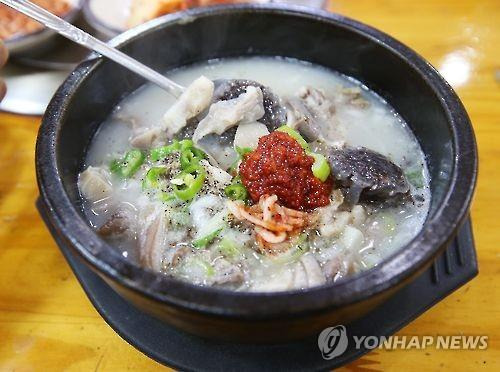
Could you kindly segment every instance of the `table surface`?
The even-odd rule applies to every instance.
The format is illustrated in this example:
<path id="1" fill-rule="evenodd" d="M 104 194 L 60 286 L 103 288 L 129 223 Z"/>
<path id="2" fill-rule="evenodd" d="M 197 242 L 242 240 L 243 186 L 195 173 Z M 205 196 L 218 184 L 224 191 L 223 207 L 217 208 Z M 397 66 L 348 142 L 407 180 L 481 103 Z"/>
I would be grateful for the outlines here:
<path id="1" fill-rule="evenodd" d="M 500 371 L 500 293 L 496 281 L 500 280 L 499 219 L 496 209 L 499 205 L 500 194 L 495 191 L 500 178 L 500 0 L 438 1 L 357 0 L 334 0 L 332 10 L 374 26 L 390 34 L 413 48 L 437 67 L 454 87 L 463 101 L 473 122 L 480 152 L 480 176 L 472 209 L 472 214 L 480 271 L 479 276 L 431 309 L 398 333 L 404 335 L 446 335 L 465 334 L 490 336 L 488 350 L 465 351 L 428 349 L 418 350 L 373 351 L 344 368 L 355 371 L 386 370 L 405 370 L 417 366 L 422 369 L 470 370 L 478 368 Z M 104 322 L 89 302 L 39 217 L 34 205 L 37 194 L 34 166 L 34 147 L 40 118 L 0 114 L 0 371 L 62 370 L 156 370 L 162 367 L 126 343 Z"/>

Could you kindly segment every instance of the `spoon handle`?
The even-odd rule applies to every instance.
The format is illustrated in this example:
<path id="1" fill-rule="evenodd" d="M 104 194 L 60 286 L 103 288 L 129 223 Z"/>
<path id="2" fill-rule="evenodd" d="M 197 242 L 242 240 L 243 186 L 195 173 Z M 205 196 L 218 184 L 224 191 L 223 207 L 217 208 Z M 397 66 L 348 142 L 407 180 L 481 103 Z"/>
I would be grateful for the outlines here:
<path id="1" fill-rule="evenodd" d="M 0 2 L 32 18 L 65 37 L 114 61 L 150 81 L 169 92 L 176 97 L 180 96 L 185 88 L 127 55 L 103 42 L 94 37 L 53 14 L 39 6 L 27 0 L 0 0 Z"/>

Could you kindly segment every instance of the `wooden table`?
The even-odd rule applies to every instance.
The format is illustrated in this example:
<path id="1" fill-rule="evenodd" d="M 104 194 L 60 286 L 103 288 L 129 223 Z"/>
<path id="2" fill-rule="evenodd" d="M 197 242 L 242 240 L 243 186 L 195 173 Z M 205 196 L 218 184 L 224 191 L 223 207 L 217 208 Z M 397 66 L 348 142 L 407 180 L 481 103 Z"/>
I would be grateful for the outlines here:
<path id="1" fill-rule="evenodd" d="M 472 212 L 480 269 L 478 277 L 434 307 L 399 333 L 409 335 L 460 334 L 489 335 L 489 348 L 483 351 L 419 350 L 374 351 L 344 368 L 348 370 L 408 370 L 413 367 L 423 369 L 470 370 L 483 369 L 500 370 L 500 282 L 500 264 L 498 210 L 500 198 L 497 188 L 500 183 L 500 6 L 499 0 L 477 1 L 448 0 L 444 1 L 350 0 L 335 0 L 332 5 L 332 10 L 372 25 L 394 36 L 417 51 L 437 67 L 456 89 L 467 109 L 474 125 L 480 151 L 480 176 Z M 34 203 L 38 193 L 34 173 L 34 145 L 40 118 L 0 114 L 0 371 L 106 370 L 110 371 L 162 369 L 159 365 L 131 347 L 107 326 L 89 302 L 37 214 Z"/>

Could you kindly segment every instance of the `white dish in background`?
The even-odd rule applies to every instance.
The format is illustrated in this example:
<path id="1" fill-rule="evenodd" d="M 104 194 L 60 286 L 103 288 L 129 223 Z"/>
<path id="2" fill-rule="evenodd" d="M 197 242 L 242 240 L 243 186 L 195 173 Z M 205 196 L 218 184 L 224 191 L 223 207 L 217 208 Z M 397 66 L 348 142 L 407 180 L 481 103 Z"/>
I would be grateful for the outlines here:
<path id="1" fill-rule="evenodd" d="M 100 0 L 89 0 L 84 4 L 83 11 L 85 19 L 100 35 L 99 36 L 103 39 L 109 39 L 119 34 L 127 29 L 127 22 L 130 12 L 130 7 L 133 0 L 108 0 L 104 1 Z"/>
<path id="2" fill-rule="evenodd" d="M 58 88 L 68 75 L 68 71 L 42 71 L 37 69 L 9 64 L 2 69 L 2 77 L 6 83 L 7 87 L 7 92 L 5 97 L 0 103 L 0 110 L 18 114 L 29 115 L 43 115 L 50 100 Z"/>
<path id="3" fill-rule="evenodd" d="M 88 0 L 85 4 L 83 10 L 86 21 L 95 29 L 100 33 L 101 38 L 105 39 L 109 39 L 127 30 L 127 23 L 130 15 L 130 11 L 132 0 Z M 311 7 L 321 8 L 326 6 L 327 1 L 325 0 L 255 0 L 247 2 L 264 3 L 280 3 L 293 4 Z"/>

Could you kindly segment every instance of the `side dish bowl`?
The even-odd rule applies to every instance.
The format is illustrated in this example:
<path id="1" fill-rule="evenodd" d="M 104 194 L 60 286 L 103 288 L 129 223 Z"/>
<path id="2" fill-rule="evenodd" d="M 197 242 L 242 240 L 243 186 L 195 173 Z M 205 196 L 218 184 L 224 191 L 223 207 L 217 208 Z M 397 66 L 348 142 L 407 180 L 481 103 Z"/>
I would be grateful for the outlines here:
<path id="1" fill-rule="evenodd" d="M 376 267 L 336 283 L 305 290 L 274 293 L 245 293 L 197 286 L 153 273 L 128 261 L 99 237 L 85 219 L 77 186 L 77 177 L 90 141 L 100 124 L 123 98 L 144 83 L 142 79 L 112 62 L 94 55 L 77 67 L 54 96 L 43 119 L 37 142 L 36 167 L 41 198 L 53 227 L 84 261 L 120 294 L 138 307 L 186 331 L 204 336 L 231 340 L 268 342 L 295 339 L 316 333 L 326 327 L 347 322 L 364 315 L 422 272 L 447 245 L 468 212 L 477 177 L 477 156 L 474 136 L 468 116 L 453 90 L 430 64 L 414 52 L 389 36 L 368 26 L 338 15 L 295 7 L 271 5 L 239 5 L 196 9 L 162 17 L 118 36 L 111 43 L 123 51 L 159 71 L 213 58 L 253 55 L 287 56 L 316 63 L 357 79 L 386 99 L 404 118 L 416 136 L 426 156 L 431 176 L 432 198 L 429 215 L 421 232 L 408 244 Z"/>
<path id="2" fill-rule="evenodd" d="M 58 33 L 46 27 L 42 27 L 36 31 L 20 34 L 5 40 L 5 44 L 11 56 L 19 57 L 30 56 L 40 52 L 45 52 L 53 47 L 55 38 Z M 84 3 L 84 0 L 72 0 L 67 2 L 70 4 L 70 8 L 68 12 L 60 16 L 61 18 L 70 23 L 74 22 L 78 17 Z"/>

